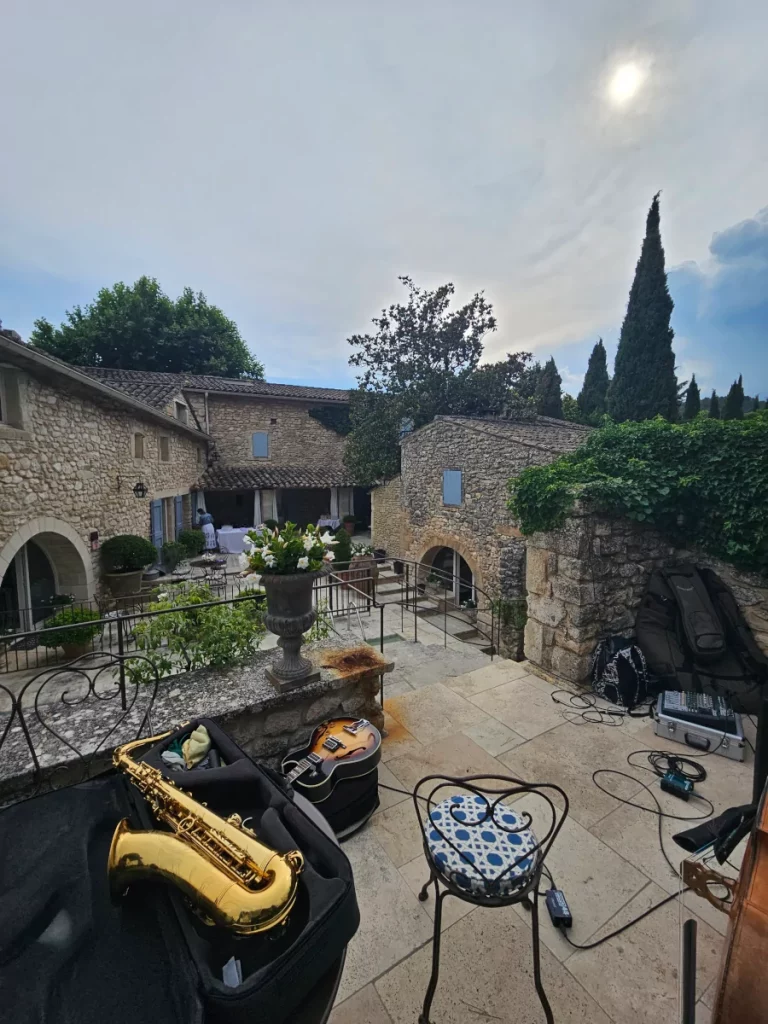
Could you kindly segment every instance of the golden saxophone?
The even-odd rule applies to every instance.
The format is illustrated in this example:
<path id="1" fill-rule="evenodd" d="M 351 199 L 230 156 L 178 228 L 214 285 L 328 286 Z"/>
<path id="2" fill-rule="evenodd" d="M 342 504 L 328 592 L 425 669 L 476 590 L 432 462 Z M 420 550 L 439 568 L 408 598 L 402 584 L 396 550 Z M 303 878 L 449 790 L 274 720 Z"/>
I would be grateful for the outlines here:
<path id="1" fill-rule="evenodd" d="M 115 767 L 124 772 L 146 799 L 157 821 L 173 831 L 139 831 L 131 829 L 126 818 L 118 824 L 111 843 L 108 865 L 111 892 L 116 900 L 130 883 L 142 879 L 164 879 L 175 885 L 188 897 L 197 913 L 206 923 L 222 925 L 241 935 L 250 935 L 272 928 L 285 920 L 294 905 L 298 891 L 298 877 L 304 865 L 304 858 L 298 849 L 281 854 L 260 842 L 236 813 L 225 820 L 165 778 L 159 770 L 130 756 L 137 747 L 158 742 L 171 733 L 134 741 L 114 749 L 113 760 Z"/>

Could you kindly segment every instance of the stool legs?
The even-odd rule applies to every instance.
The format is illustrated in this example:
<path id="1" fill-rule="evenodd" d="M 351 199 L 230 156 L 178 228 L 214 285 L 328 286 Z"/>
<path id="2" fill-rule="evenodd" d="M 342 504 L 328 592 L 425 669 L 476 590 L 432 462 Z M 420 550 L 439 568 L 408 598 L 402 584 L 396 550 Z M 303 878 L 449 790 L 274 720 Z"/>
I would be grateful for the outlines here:
<path id="1" fill-rule="evenodd" d="M 430 1024 L 429 1014 L 438 979 L 441 937 L 442 902 L 450 893 L 445 890 L 440 890 L 436 878 L 434 878 L 436 900 L 435 907 L 433 942 L 432 971 L 422 1010 L 418 1020 L 418 1024 Z M 429 883 L 421 890 L 424 894 Z"/>
<path id="2" fill-rule="evenodd" d="M 538 902 L 538 883 L 532 893 L 533 897 L 531 909 L 532 918 L 531 923 L 532 927 L 533 961 L 534 981 L 536 990 L 546 1017 L 547 1024 L 554 1024 L 554 1018 L 541 980 L 540 961 L 539 923 Z"/>
<path id="3" fill-rule="evenodd" d="M 432 882 L 436 880 L 436 876 L 434 871 L 430 870 L 430 876 L 428 880 L 424 885 L 418 895 L 419 901 L 423 902 L 428 899 L 429 891 L 429 887 Z"/>

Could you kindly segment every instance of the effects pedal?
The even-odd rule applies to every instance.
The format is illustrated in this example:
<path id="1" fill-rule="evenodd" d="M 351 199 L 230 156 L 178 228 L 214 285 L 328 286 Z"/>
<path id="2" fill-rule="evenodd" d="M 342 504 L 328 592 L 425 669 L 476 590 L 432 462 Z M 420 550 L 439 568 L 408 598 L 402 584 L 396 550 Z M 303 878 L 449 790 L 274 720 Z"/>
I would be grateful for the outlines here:
<path id="1" fill-rule="evenodd" d="M 573 922 L 573 918 L 563 892 L 557 889 L 550 889 L 545 892 L 545 901 L 553 925 L 557 928 L 570 928 Z"/>
<path id="2" fill-rule="evenodd" d="M 694 785 L 692 781 L 678 773 L 673 771 L 668 771 L 660 780 L 660 786 L 663 791 L 676 796 L 685 801 L 688 801 L 694 789 Z"/>

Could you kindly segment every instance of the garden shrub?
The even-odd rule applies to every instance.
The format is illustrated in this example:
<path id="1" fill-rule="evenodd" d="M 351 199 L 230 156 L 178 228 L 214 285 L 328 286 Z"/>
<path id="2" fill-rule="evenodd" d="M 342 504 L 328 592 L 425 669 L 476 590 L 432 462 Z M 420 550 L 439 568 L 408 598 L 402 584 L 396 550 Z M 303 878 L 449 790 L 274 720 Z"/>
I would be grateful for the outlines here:
<path id="1" fill-rule="evenodd" d="M 88 645 L 102 630 L 102 625 L 84 625 L 100 619 L 100 613 L 92 609 L 71 606 L 67 606 L 55 615 L 45 620 L 43 624 L 43 630 L 39 635 L 39 643 L 43 646 L 53 648 L 68 644 Z M 44 630 L 49 628 L 66 626 L 72 624 L 72 629 L 62 629 L 54 633 L 48 634 Z"/>
<path id="2" fill-rule="evenodd" d="M 334 560 L 332 563 L 332 570 L 344 570 L 349 568 L 349 564 L 352 557 L 352 539 L 349 533 L 342 526 L 334 535 L 336 543 L 333 548 L 334 554 Z"/>
<path id="3" fill-rule="evenodd" d="M 743 420 L 719 421 L 703 415 L 688 423 L 673 424 L 659 418 L 644 422 L 609 425 L 592 433 L 579 449 L 546 466 L 529 468 L 510 481 L 510 507 L 524 535 L 561 526 L 577 499 L 587 500 L 597 511 L 653 524 L 679 545 L 692 545 L 741 567 L 768 572 L 768 411 L 751 413 Z"/>
<path id="4" fill-rule="evenodd" d="M 186 557 L 195 557 L 201 555 L 204 549 L 205 539 L 202 530 L 194 529 L 186 529 L 179 532 L 177 542 L 183 546 L 186 553 Z"/>
<path id="5" fill-rule="evenodd" d="M 180 542 L 174 541 L 164 542 L 161 550 L 163 566 L 169 571 L 173 571 L 176 567 L 187 555 L 187 549 Z"/>
<path id="6" fill-rule="evenodd" d="M 105 573 L 117 573 L 137 571 L 142 570 L 155 562 L 157 555 L 154 545 L 146 538 L 134 535 L 116 535 L 102 543 L 100 553 L 102 566 Z"/>

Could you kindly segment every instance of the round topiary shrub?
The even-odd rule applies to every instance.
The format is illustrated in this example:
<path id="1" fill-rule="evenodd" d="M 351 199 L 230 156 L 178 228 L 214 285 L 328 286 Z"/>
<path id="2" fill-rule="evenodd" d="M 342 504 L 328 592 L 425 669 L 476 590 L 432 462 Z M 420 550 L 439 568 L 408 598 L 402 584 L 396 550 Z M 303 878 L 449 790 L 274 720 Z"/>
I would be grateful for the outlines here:
<path id="1" fill-rule="evenodd" d="M 111 574 L 141 571 L 155 562 L 157 555 L 155 547 L 148 539 L 134 535 L 117 535 L 104 542 L 101 547 L 101 562 L 104 573 Z"/>
<path id="2" fill-rule="evenodd" d="M 203 532 L 198 529 L 186 529 L 179 532 L 177 542 L 185 548 L 186 557 L 195 557 L 201 555 L 204 549 L 205 540 Z"/>
<path id="3" fill-rule="evenodd" d="M 100 618 L 100 612 L 91 609 L 72 606 L 63 608 L 60 612 L 44 621 L 43 628 L 39 635 L 39 643 L 43 646 L 51 648 L 58 647 L 86 647 L 102 630 L 102 625 L 84 625 Z M 60 629 L 53 633 L 48 633 L 44 630 L 72 625 L 72 629 Z"/>

